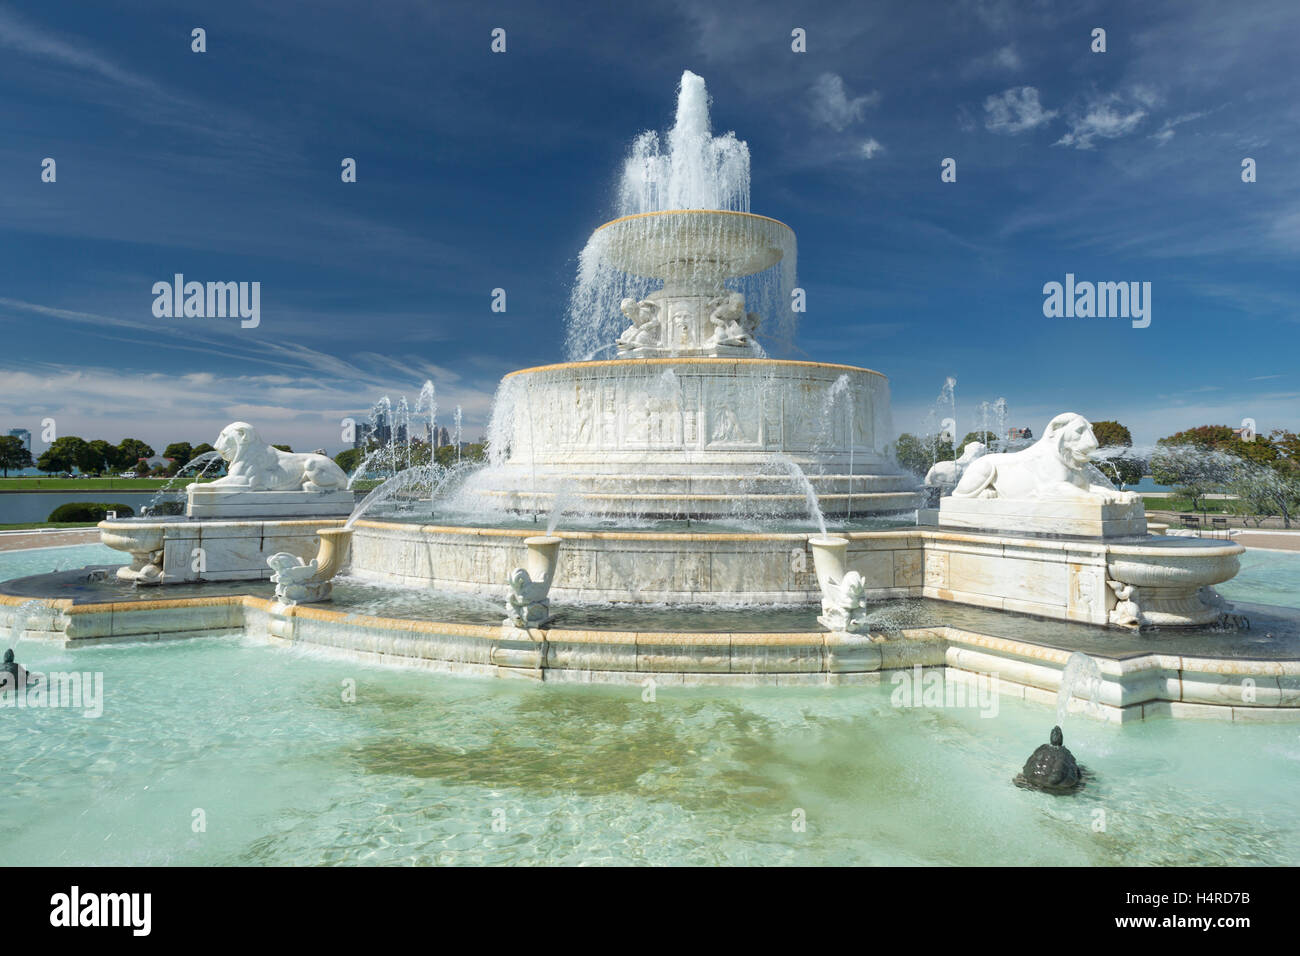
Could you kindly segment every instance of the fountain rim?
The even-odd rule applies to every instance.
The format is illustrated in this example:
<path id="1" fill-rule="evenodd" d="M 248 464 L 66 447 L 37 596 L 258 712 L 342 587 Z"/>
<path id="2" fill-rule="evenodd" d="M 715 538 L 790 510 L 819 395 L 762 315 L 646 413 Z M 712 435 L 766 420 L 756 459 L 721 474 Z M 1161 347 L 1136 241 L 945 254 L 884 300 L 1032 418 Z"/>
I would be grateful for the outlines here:
<path id="1" fill-rule="evenodd" d="M 1160 544 L 1150 541 L 1121 541 L 1037 538 L 1016 539 L 1016 544 L 1032 550 L 1060 550 L 1102 552 L 1118 557 L 1173 555 L 1180 557 L 1238 556 L 1247 550 L 1239 542 L 1227 541 L 1190 545 L 1168 544 L 1188 539 L 1150 536 L 1167 543 Z M 567 529 L 559 527 L 550 535 L 565 540 L 685 541 L 808 541 L 823 537 L 819 531 L 749 532 L 642 531 Z M 537 535 L 534 529 L 493 527 L 481 525 L 455 525 L 361 518 L 353 524 L 354 529 L 411 532 L 434 535 L 459 534 L 486 537 L 526 538 Z M 990 536 L 985 532 L 951 531 L 928 526 L 902 526 L 881 529 L 835 530 L 826 536 L 846 538 L 850 542 L 874 539 L 920 538 L 941 541 L 986 542 Z"/>
<path id="2" fill-rule="evenodd" d="M 660 210 L 631 214 L 608 221 L 599 226 L 593 231 L 593 235 L 608 227 L 624 222 L 659 216 L 682 215 L 705 215 L 714 216 L 721 215 L 734 216 L 767 221 L 787 230 L 793 235 L 793 228 L 781 220 L 755 213 L 735 210 L 699 209 L 686 209 Z"/>
<path id="3" fill-rule="evenodd" d="M 623 358 L 564 362 L 518 369 L 504 374 L 503 380 L 520 375 L 572 368 L 595 367 L 705 364 L 717 366 L 726 364 L 752 366 L 761 365 L 814 368 L 858 372 L 877 376 L 888 381 L 887 376 L 875 370 L 852 365 L 799 360 L 697 356 L 685 356 L 677 357 L 665 356 L 663 357 Z"/>

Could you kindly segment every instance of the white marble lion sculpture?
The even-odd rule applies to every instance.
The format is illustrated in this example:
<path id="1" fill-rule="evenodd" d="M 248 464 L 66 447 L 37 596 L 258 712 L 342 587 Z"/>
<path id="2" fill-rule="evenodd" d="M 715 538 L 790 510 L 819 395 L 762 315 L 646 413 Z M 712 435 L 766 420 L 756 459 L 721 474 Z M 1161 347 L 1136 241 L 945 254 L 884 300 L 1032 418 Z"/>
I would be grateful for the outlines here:
<path id="1" fill-rule="evenodd" d="M 252 425 L 244 422 L 234 422 L 224 428 L 215 443 L 215 449 L 228 464 L 227 475 L 210 483 L 207 487 L 239 488 L 252 491 L 293 491 L 324 492 L 346 489 L 349 478 L 336 463 L 321 454 L 284 452 L 265 443 Z"/>
<path id="2" fill-rule="evenodd" d="M 1100 447 L 1091 425 L 1083 416 L 1075 413 L 1064 413 L 1052 419 L 1041 439 L 1028 448 L 1018 452 L 989 454 L 970 462 L 952 494 L 955 498 L 1039 499 L 1066 498 L 1090 498 L 1107 503 L 1126 504 L 1140 500 L 1136 492 L 1120 492 L 1090 463 L 1090 456 Z"/>
<path id="3" fill-rule="evenodd" d="M 986 444 L 975 441 L 967 444 L 960 457 L 955 460 L 940 461 L 933 465 L 924 478 L 925 486 L 947 488 L 955 487 L 971 462 L 987 453 Z"/>

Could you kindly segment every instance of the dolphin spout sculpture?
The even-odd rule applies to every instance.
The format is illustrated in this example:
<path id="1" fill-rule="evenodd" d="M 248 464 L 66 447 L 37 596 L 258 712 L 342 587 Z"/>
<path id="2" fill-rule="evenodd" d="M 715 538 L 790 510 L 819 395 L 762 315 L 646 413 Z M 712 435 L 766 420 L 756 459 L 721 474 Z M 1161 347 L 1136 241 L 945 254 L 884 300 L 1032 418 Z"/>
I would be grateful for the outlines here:
<path id="1" fill-rule="evenodd" d="M 344 528 L 319 529 L 320 544 L 317 555 L 308 562 L 288 552 L 278 552 L 267 558 L 267 564 L 275 571 L 270 580 L 276 585 L 275 596 L 279 603 L 289 605 L 327 601 L 332 595 L 332 580 L 345 563 L 349 553 L 352 530 Z"/>
<path id="2" fill-rule="evenodd" d="M 848 539 L 839 536 L 819 535 L 809 539 L 813 551 L 814 565 L 822 595 L 822 612 L 817 621 L 829 630 L 860 634 L 866 634 L 869 628 L 867 619 L 869 604 L 865 582 L 859 572 L 844 570 Z"/>
<path id="3" fill-rule="evenodd" d="M 526 568 L 516 568 L 508 578 L 509 590 L 505 607 L 506 615 L 503 625 L 524 629 L 539 627 L 551 621 L 550 607 L 548 595 L 555 573 L 559 546 L 562 539 L 555 536 L 537 536 L 526 538 L 524 542 L 528 550 Z"/>

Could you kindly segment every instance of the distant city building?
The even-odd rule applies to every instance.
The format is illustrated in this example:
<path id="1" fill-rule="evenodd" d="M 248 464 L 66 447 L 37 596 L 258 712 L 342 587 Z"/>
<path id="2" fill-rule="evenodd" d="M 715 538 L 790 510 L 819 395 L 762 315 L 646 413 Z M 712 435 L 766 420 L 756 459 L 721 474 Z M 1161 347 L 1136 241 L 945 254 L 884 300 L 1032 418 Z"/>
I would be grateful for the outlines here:
<path id="1" fill-rule="evenodd" d="M 30 431 L 24 428 L 15 428 L 9 430 L 8 435 L 11 437 L 16 437 L 22 440 L 25 448 L 30 454 L 31 450 L 31 435 Z"/>
<path id="2" fill-rule="evenodd" d="M 392 429 L 387 420 L 382 414 L 373 422 L 358 421 L 355 428 L 353 447 L 363 450 L 372 444 L 386 446 L 392 438 Z"/>
<path id="3" fill-rule="evenodd" d="M 444 425 L 439 430 L 439 437 L 437 447 L 443 447 L 448 445 L 451 443 L 450 434 L 448 430 Z"/>

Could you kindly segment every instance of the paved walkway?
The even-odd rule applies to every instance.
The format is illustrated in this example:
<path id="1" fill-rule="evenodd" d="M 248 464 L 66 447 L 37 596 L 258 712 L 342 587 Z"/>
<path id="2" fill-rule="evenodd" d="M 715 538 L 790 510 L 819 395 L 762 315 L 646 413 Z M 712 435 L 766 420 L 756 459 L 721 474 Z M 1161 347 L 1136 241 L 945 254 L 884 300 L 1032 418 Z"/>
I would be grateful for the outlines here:
<path id="1" fill-rule="evenodd" d="M 10 551 L 31 548 L 51 547 L 93 543 L 99 542 L 100 533 L 97 528 L 82 529 L 54 530 L 23 532 L 0 533 L 0 551 Z"/>
<path id="2" fill-rule="evenodd" d="M 1232 534 L 1232 540 L 1245 546 L 1266 549 L 1293 551 L 1300 551 L 1300 531 L 1279 531 L 1275 532 L 1261 531 L 1250 531 Z"/>

